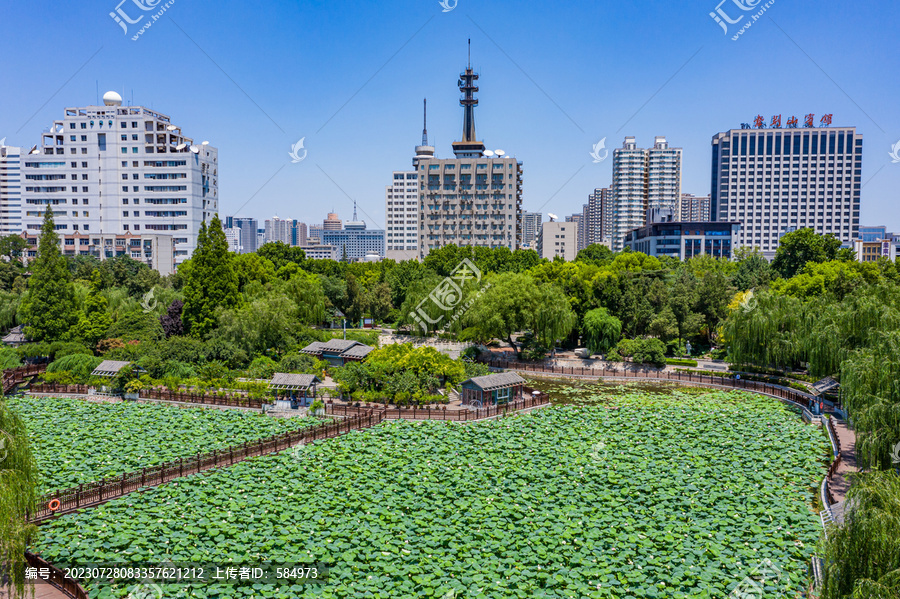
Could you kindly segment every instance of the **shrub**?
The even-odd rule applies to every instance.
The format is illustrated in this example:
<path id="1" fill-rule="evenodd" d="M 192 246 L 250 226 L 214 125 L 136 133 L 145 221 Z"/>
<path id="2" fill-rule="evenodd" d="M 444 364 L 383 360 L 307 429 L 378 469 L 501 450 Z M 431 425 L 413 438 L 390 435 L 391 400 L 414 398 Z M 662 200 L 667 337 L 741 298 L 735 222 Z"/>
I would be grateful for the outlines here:
<path id="1" fill-rule="evenodd" d="M 15 368 L 21 366 L 21 361 L 17 353 L 14 349 L 5 347 L 0 349 L 0 370 Z"/>
<path id="2" fill-rule="evenodd" d="M 698 362 L 696 360 L 684 359 L 669 358 L 665 360 L 667 365 L 686 366 L 690 366 L 694 367 L 698 366 Z"/>
<path id="3" fill-rule="evenodd" d="M 658 367 L 662 367 L 666 365 L 665 350 L 665 345 L 660 339 L 645 339 L 637 341 L 635 351 L 633 355 L 633 360 L 639 363 L 652 365 Z"/>
<path id="4" fill-rule="evenodd" d="M 252 361 L 248 370 L 248 377 L 254 379 L 271 379 L 278 365 L 274 360 L 268 357 L 263 356 L 257 358 Z"/>
<path id="5" fill-rule="evenodd" d="M 622 362 L 623 358 L 620 354 L 617 349 L 613 348 L 607 353 L 606 357 L 606 361 L 611 362 Z"/>
<path id="6" fill-rule="evenodd" d="M 47 373 L 70 373 L 74 380 L 81 382 L 85 382 L 90 376 L 93 370 L 102 362 L 102 358 L 84 354 L 71 354 L 56 360 L 47 366 Z"/>

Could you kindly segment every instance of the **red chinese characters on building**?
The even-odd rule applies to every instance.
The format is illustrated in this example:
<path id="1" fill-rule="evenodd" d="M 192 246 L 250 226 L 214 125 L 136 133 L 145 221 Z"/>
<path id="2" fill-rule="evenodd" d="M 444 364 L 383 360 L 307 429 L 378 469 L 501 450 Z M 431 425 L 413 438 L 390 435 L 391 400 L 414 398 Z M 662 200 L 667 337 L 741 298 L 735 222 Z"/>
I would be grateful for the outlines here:
<path id="1" fill-rule="evenodd" d="M 805 127 L 810 128 L 814 127 L 814 114 L 807 114 L 805 117 Z"/>
<path id="2" fill-rule="evenodd" d="M 761 129 L 765 127 L 765 119 L 763 116 L 759 115 L 754 119 L 754 126 L 759 129 Z"/>
<path id="3" fill-rule="evenodd" d="M 820 122 L 820 125 L 824 126 L 828 126 L 832 124 L 832 119 L 833 115 L 831 114 L 827 114 L 822 117 L 822 118 Z"/>
<path id="4" fill-rule="evenodd" d="M 782 117 L 779 113 L 779 115 L 775 116 L 772 117 L 770 126 L 773 128 L 781 128 Z"/>
<path id="5" fill-rule="evenodd" d="M 798 124 L 798 120 L 796 116 L 792 116 L 787 122 L 787 126 L 790 128 L 797 128 Z"/>

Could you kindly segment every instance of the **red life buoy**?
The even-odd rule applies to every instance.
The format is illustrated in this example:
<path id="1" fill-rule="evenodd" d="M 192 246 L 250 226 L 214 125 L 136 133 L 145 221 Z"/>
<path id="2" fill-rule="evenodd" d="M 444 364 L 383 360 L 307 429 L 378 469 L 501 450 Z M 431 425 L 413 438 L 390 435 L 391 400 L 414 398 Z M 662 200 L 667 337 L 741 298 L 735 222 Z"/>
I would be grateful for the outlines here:
<path id="1" fill-rule="evenodd" d="M 60 507 L 61 503 L 59 499 L 52 499 L 48 504 L 48 509 L 51 511 L 57 511 Z"/>

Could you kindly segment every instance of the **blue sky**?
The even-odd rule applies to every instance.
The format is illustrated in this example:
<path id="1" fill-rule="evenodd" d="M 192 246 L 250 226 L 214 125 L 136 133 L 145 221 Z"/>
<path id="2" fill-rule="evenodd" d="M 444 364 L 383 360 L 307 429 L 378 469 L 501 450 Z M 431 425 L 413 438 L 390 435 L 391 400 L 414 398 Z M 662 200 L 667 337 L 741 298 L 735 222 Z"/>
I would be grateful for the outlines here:
<path id="1" fill-rule="evenodd" d="M 428 97 L 430 141 L 444 158 L 461 132 L 462 115 L 456 81 L 466 62 L 466 39 L 472 38 L 473 64 L 481 75 L 476 127 L 488 148 L 502 148 L 524 162 L 524 209 L 567 214 L 578 211 L 593 188 L 611 184 L 611 158 L 595 165 L 588 152 L 602 137 L 611 151 L 629 134 L 648 146 L 658 134 L 684 150 L 684 192 L 709 193 L 711 136 L 762 115 L 834 115 L 834 125 L 855 125 L 865 138 L 861 224 L 884 224 L 899 233 L 900 166 L 888 154 L 900 138 L 897 26 L 900 5 L 884 0 L 861 3 L 776 1 L 736 42 L 730 36 L 751 17 L 733 3 L 756 4 L 760 0 L 726 0 L 721 9 L 733 19 L 745 15 L 727 36 L 709 15 L 719 0 L 548 3 L 489 0 L 461 0 L 447 13 L 437 0 L 370 2 L 259 2 L 176 0 L 135 42 L 131 39 L 148 16 L 125 33 L 109 16 L 120 0 L 39 3 L 5 0 L 0 21 L 0 49 L 5 60 L 0 80 L 0 137 L 12 145 L 31 146 L 65 107 L 95 104 L 98 91 L 117 90 L 130 100 L 170 115 L 186 134 L 219 147 L 221 213 L 321 221 L 332 208 L 349 220 L 355 198 L 362 218 L 379 227 L 384 225 L 384 189 L 394 170 L 405 170 L 421 137 L 422 99 Z M 305 137 L 306 159 L 295 165 L 287 154 L 299 138 Z M 155 3 L 159 0 L 127 0 L 120 7 L 132 19 L 145 14 L 133 2 Z"/>

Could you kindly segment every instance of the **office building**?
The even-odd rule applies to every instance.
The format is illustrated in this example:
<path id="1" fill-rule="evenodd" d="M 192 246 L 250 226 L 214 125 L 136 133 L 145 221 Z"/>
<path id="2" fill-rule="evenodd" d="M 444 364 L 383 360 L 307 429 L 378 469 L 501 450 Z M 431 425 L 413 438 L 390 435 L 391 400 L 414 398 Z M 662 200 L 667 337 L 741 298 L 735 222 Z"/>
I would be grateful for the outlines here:
<path id="1" fill-rule="evenodd" d="M 328 213 L 327 217 L 323 222 L 323 230 L 328 231 L 341 230 L 343 224 L 341 220 L 336 213 Z"/>
<path id="2" fill-rule="evenodd" d="M 340 259 L 337 247 L 329 245 L 314 244 L 312 245 L 304 245 L 299 247 L 304 251 L 306 259 L 323 259 L 336 260 Z"/>
<path id="3" fill-rule="evenodd" d="M 736 222 L 654 222 L 628 232 L 624 241 L 624 246 L 641 253 L 656 257 L 665 256 L 675 257 L 684 260 L 704 254 L 717 258 L 731 259 L 733 252 L 733 244 L 742 224 Z"/>
<path id="4" fill-rule="evenodd" d="M 463 96 L 460 103 L 464 110 L 462 139 L 452 144 L 455 159 L 437 159 L 428 145 L 418 147 L 414 162 L 418 175 L 420 199 L 419 258 L 424 258 L 431 250 L 450 245 L 464 246 L 505 247 L 515 251 L 521 244 L 522 163 L 509 156 L 502 150 L 486 151 L 484 142 L 478 141 L 475 130 L 474 109 L 478 102 L 474 95 L 479 89 L 476 83 L 480 76 L 471 68 L 471 61 L 460 77 L 459 88 Z"/>
<path id="5" fill-rule="evenodd" d="M 264 221 L 265 238 L 267 243 L 281 242 L 287 245 L 292 245 L 294 221 L 287 219 L 280 219 L 277 215 L 272 218 Z"/>
<path id="6" fill-rule="evenodd" d="M 539 255 L 543 258 L 552 260 L 558 257 L 566 261 L 574 261 L 577 255 L 578 231 L 578 224 L 574 222 L 561 222 L 551 221 L 542 224 L 537 242 Z"/>
<path id="7" fill-rule="evenodd" d="M 812 127 L 812 115 L 808 115 L 806 128 L 751 129 L 749 125 L 717 134 L 712 138 L 712 177 L 711 210 L 714 220 L 742 222 L 742 226 L 734 246 L 759 248 L 767 258 L 773 259 L 781 237 L 786 233 L 809 227 L 819 234 L 833 234 L 849 247 L 859 234 L 859 223 L 863 138 L 854 127 Z M 764 127 L 763 118 L 758 117 L 757 127 Z M 830 114 L 822 122 L 830 124 Z M 775 122 L 780 126 L 780 116 Z"/>
<path id="8" fill-rule="evenodd" d="M 232 227 L 239 230 L 241 253 L 255 253 L 259 247 L 257 234 L 258 228 L 258 221 L 253 218 L 235 216 L 231 217 Z"/>
<path id="9" fill-rule="evenodd" d="M 613 177 L 612 249 L 618 251 L 623 248 L 625 235 L 630 231 L 645 224 L 647 211 L 654 208 L 677 207 L 681 195 L 682 157 L 682 148 L 670 148 L 665 137 L 657 136 L 653 147 L 648 149 L 638 148 L 634 137 L 626 137 L 623 147 L 614 150 Z"/>
<path id="10" fill-rule="evenodd" d="M 0 237 L 22 232 L 21 185 L 21 148 L 0 144 Z"/>
<path id="11" fill-rule="evenodd" d="M 241 229 L 234 227 L 226 227 L 224 230 L 225 236 L 228 243 L 228 251 L 235 253 L 241 253 L 241 247 L 240 243 L 241 237 Z"/>
<path id="12" fill-rule="evenodd" d="M 307 241 L 308 237 L 307 232 L 307 225 L 294 219 L 291 230 L 291 241 L 290 245 L 301 247 L 307 245 Z"/>
<path id="13" fill-rule="evenodd" d="M 84 255 L 103 260 L 120 256 L 127 256 L 152 268 L 164 276 L 174 274 L 176 266 L 176 241 L 172 235 L 146 233 L 136 234 L 129 231 L 123 234 L 94 233 L 79 230 L 73 233 L 59 232 L 60 248 L 63 255 L 68 256 Z M 22 233 L 28 245 L 24 255 L 29 260 L 36 259 L 41 230 L 32 230 Z"/>
<path id="14" fill-rule="evenodd" d="M 398 261 L 417 259 L 419 247 L 418 237 L 419 221 L 419 201 L 418 176 L 416 172 L 399 172 L 393 172 L 393 184 L 386 187 L 385 193 L 386 211 L 386 258 Z"/>
<path id="15" fill-rule="evenodd" d="M 887 239 L 880 239 L 871 241 L 861 240 L 853 241 L 853 248 L 856 254 L 856 259 L 860 262 L 874 262 L 883 257 L 893 261 L 897 259 L 897 246 L 895 242 Z"/>
<path id="16" fill-rule="evenodd" d="M 577 233 L 576 237 L 575 250 L 576 254 L 585 247 L 584 239 L 585 237 L 584 232 L 585 234 L 583 223 L 585 219 L 585 213 L 587 210 L 587 204 L 583 208 L 583 212 L 571 215 L 566 217 L 565 222 L 567 222 L 575 224 Z"/>
<path id="17" fill-rule="evenodd" d="M 176 266 L 187 259 L 194 250 L 201 222 L 209 222 L 218 211 L 217 172 L 217 149 L 205 142 L 195 144 L 169 116 L 142 106 L 123 106 L 119 93 L 107 92 L 103 97 L 104 105 L 67 108 L 63 119 L 54 121 L 50 129 L 42 133 L 40 146 L 22 158 L 22 227 L 30 235 L 40 229 L 45 209 L 51 205 L 60 235 L 83 233 L 89 235 L 170 235 L 174 237 Z"/>
<path id="18" fill-rule="evenodd" d="M 859 227 L 858 238 L 859 240 L 868 242 L 888 239 L 890 235 L 888 234 L 886 226 L 862 226 Z"/>
<path id="19" fill-rule="evenodd" d="M 308 226 L 307 240 L 307 244 L 310 245 L 317 244 L 321 244 L 322 242 L 323 225 L 312 224 Z"/>
<path id="20" fill-rule="evenodd" d="M 681 194 L 680 203 L 678 210 L 679 218 L 682 222 L 707 222 L 711 220 L 710 200 L 710 196 L 697 196 L 690 194 Z"/>
<path id="21" fill-rule="evenodd" d="M 537 241 L 543 218 L 542 213 L 538 212 L 534 212 L 522 211 L 522 248 L 533 249 L 537 249 Z"/>
<path id="22" fill-rule="evenodd" d="M 356 205 L 354 201 L 353 220 L 345 222 L 340 230 L 323 230 L 323 246 L 333 246 L 338 260 L 345 260 L 354 262 L 364 260 L 368 254 L 376 254 L 380 257 L 385 256 L 385 230 L 371 230 L 367 229 L 366 223 L 357 218 Z"/>

